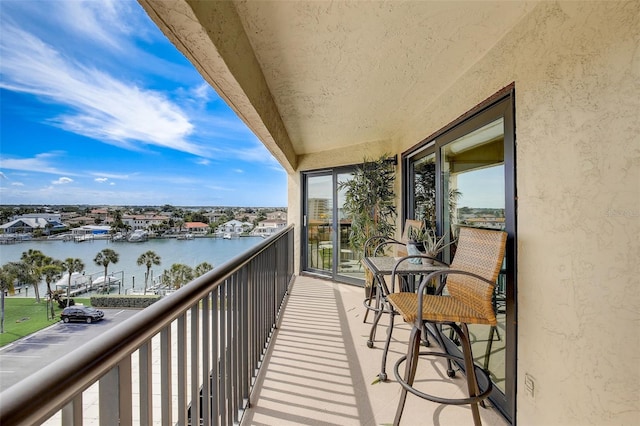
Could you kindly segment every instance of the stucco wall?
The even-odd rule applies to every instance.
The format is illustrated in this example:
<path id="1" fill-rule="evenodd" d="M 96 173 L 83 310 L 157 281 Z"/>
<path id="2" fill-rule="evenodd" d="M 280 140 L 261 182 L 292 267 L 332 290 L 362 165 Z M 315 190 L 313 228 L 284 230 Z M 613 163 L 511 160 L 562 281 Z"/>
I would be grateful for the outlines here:
<path id="1" fill-rule="evenodd" d="M 360 162 L 364 154 L 374 155 L 379 151 L 400 152 L 412 146 L 508 84 L 515 81 L 516 111 L 518 221 L 518 352 L 517 419 L 519 424 L 570 425 L 636 424 L 640 416 L 640 366 L 639 297 L 640 173 L 640 2 L 567 2 L 563 3 L 542 3 L 479 62 L 462 76 L 457 83 L 410 120 L 406 131 L 391 142 L 342 153 L 341 164 Z M 301 170 L 336 164 L 335 152 L 299 158 Z M 293 175 L 289 182 L 289 209 L 299 219 L 300 181 Z M 525 372 L 535 379 L 535 395 L 531 397 L 524 392 L 523 379 Z"/>
<path id="2" fill-rule="evenodd" d="M 399 140 L 408 147 L 508 84 L 515 81 L 516 114 L 518 218 L 518 356 L 517 417 L 519 424 L 572 425 L 632 424 L 640 419 L 639 404 L 640 361 L 639 326 L 640 299 L 638 290 L 640 217 L 640 69 L 639 65 L 640 11 L 639 2 L 619 3 L 568 2 L 540 4 L 522 23 L 415 121 L 415 125 Z M 522 381 L 526 372 L 535 378 L 535 397 L 526 395 Z"/>

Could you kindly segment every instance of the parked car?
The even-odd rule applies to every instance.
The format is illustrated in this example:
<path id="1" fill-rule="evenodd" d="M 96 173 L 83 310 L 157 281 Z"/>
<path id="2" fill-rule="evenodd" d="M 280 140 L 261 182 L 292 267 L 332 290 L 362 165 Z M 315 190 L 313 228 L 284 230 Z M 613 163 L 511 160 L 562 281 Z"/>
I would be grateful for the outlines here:
<path id="1" fill-rule="evenodd" d="M 90 307 L 82 306 L 70 306 L 65 308 L 60 315 L 63 322 L 67 323 L 71 321 L 81 321 L 89 323 L 103 319 L 104 315 L 103 311 L 95 309 Z"/>

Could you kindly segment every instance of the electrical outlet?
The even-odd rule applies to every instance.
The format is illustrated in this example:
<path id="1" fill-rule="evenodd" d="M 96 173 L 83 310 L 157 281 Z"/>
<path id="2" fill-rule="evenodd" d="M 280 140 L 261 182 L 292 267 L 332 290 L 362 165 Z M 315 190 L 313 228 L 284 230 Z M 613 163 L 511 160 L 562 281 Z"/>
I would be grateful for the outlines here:
<path id="1" fill-rule="evenodd" d="M 535 381 L 533 377 L 529 374 L 525 373 L 524 381 L 524 385 L 525 391 L 528 396 L 532 398 L 535 396 Z"/>

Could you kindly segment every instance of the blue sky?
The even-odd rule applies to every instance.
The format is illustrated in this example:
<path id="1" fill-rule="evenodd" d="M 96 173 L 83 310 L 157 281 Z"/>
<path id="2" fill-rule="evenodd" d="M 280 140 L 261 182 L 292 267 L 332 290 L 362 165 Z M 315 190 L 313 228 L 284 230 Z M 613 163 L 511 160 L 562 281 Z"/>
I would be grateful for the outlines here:
<path id="1" fill-rule="evenodd" d="M 128 0 L 55 1 L 35 0 L 0 0 L 0 204 L 57 204 L 215 206 L 286 206 L 286 173 L 261 143 L 150 20 L 137 2 Z"/>

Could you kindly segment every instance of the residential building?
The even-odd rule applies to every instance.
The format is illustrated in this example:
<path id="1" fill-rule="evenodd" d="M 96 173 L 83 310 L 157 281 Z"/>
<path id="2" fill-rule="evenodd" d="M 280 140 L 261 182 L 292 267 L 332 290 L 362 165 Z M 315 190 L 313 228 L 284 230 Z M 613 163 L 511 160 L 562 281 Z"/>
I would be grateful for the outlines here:
<path id="1" fill-rule="evenodd" d="M 66 229 L 67 225 L 63 224 L 59 214 L 38 214 L 35 213 L 22 215 L 7 223 L 0 225 L 0 229 L 4 234 L 23 233 L 21 234 L 32 233 L 38 229 L 43 231 L 45 234 Z"/>
<path id="2" fill-rule="evenodd" d="M 283 220 L 286 222 L 287 218 L 287 212 L 282 210 L 274 210 L 276 211 L 271 211 L 266 213 L 266 217 L 268 220 L 272 220 L 276 219 Z"/>
<path id="3" fill-rule="evenodd" d="M 287 224 L 286 220 L 274 219 L 266 219 L 258 222 L 257 226 L 251 231 L 252 235 L 256 235 L 264 237 L 270 236 L 285 228 Z"/>
<path id="4" fill-rule="evenodd" d="M 243 222 L 234 219 L 226 222 L 219 227 L 218 226 L 217 232 L 222 233 L 229 233 L 238 235 L 243 233 L 248 232 L 253 228 L 253 224 L 249 222 Z"/>
<path id="5" fill-rule="evenodd" d="M 355 165 L 386 154 L 396 158 L 397 236 L 405 219 L 422 217 L 426 205 L 419 199 L 418 184 L 432 169 L 438 230 L 456 232 L 458 207 L 487 207 L 504 210 L 504 226 L 509 235 L 505 274 L 505 311 L 502 326 L 507 342 L 494 401 L 509 422 L 548 424 L 632 424 L 640 413 L 637 395 L 640 378 L 640 342 L 633 326 L 640 311 L 640 298 L 636 294 L 640 198 L 637 136 L 640 132 L 637 53 L 640 34 L 640 3 L 634 1 L 592 2 L 330 2 L 208 2 L 140 0 L 151 18 L 240 116 L 288 172 L 289 222 L 296 225 L 297 273 L 312 272 L 333 280 L 357 283 L 336 260 L 317 269 L 307 255 L 314 250 L 312 235 L 323 233 L 320 244 L 332 244 L 335 254 L 346 241 L 331 236 L 339 226 L 341 199 L 336 183 L 348 178 Z M 449 200 L 450 188 L 463 194 L 457 205 Z M 598 374 L 583 374 L 596 368 Z"/>
<path id="6" fill-rule="evenodd" d="M 186 222 L 183 227 L 189 233 L 202 235 L 206 235 L 209 231 L 209 225 L 201 222 Z"/>
<path id="7" fill-rule="evenodd" d="M 129 226 L 131 230 L 150 230 L 152 226 L 158 226 L 169 219 L 169 217 L 160 215 L 148 215 L 123 215 L 122 221 L 125 225 Z"/>

